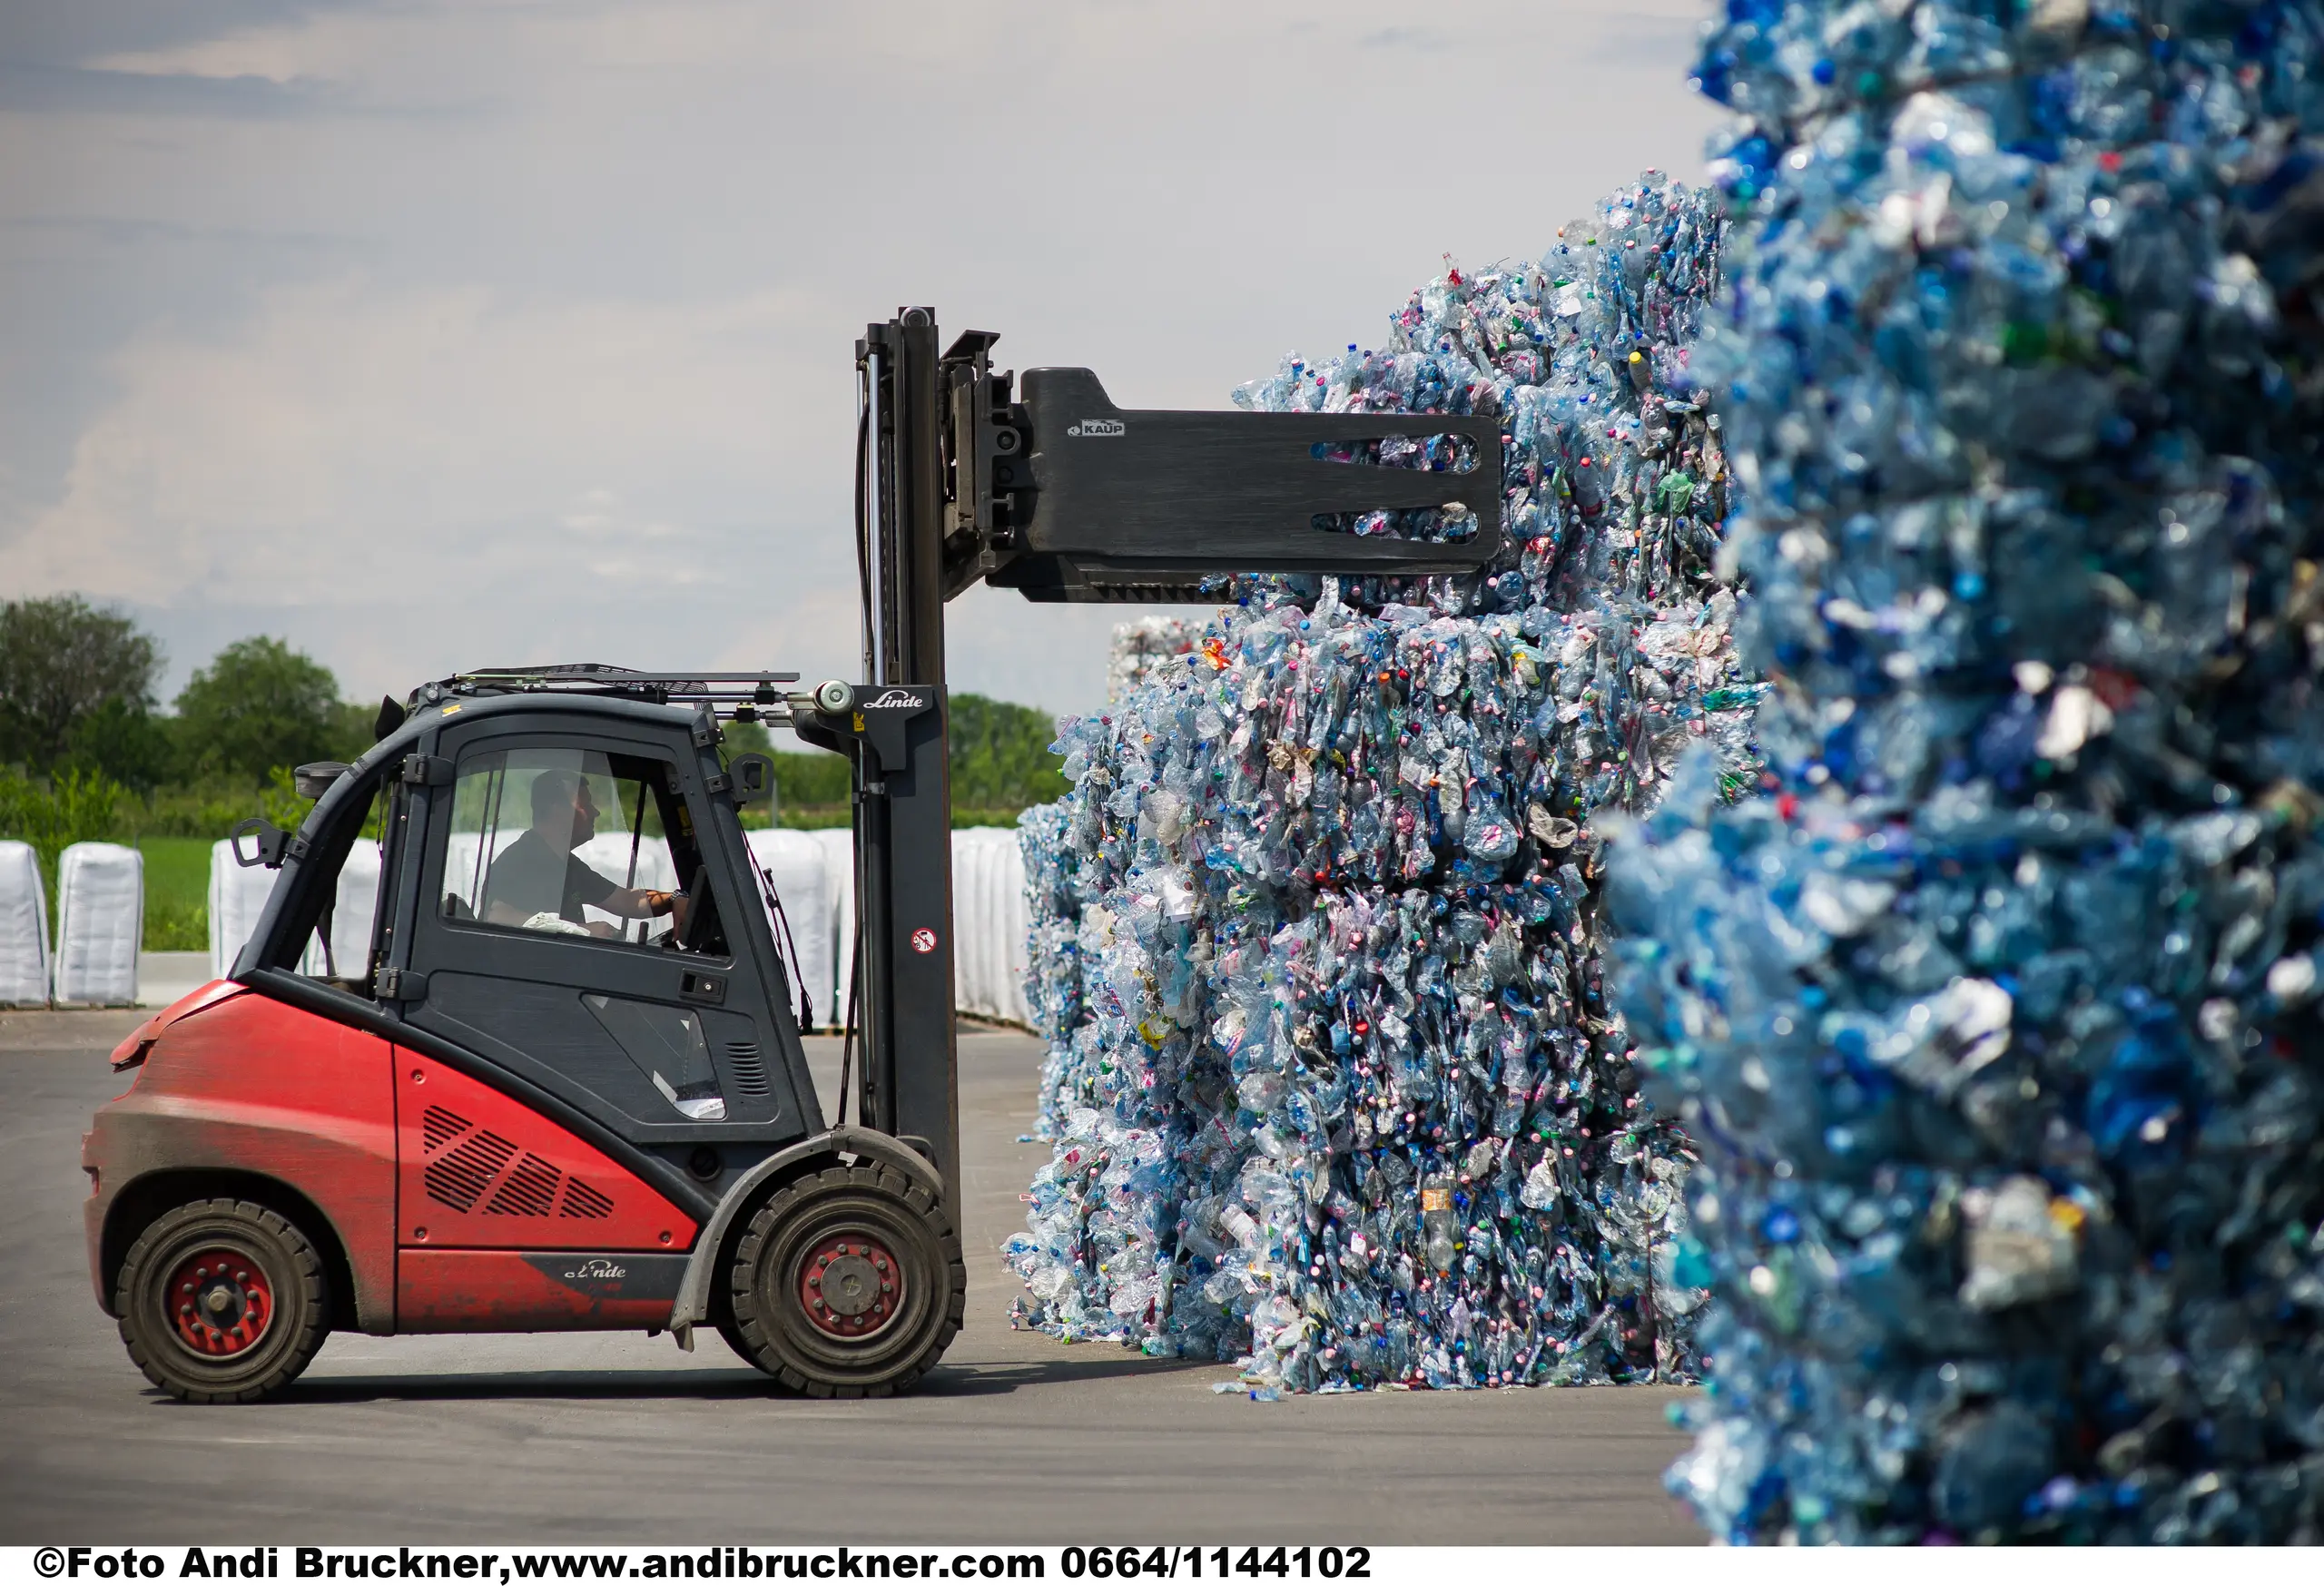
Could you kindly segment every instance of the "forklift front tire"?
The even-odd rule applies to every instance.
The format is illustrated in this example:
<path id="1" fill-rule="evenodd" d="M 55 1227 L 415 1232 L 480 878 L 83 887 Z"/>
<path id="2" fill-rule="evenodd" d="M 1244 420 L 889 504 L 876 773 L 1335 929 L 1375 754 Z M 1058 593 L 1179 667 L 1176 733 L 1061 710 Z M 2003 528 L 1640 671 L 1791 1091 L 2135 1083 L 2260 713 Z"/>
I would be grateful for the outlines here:
<path id="1" fill-rule="evenodd" d="M 120 1332 L 133 1359 L 153 1383 L 181 1401 L 202 1404 L 250 1402 L 271 1395 L 295 1379 L 311 1360 L 328 1333 L 328 1293 L 322 1262 L 312 1243 L 287 1218 L 254 1203 L 224 1197 L 191 1202 L 165 1212 L 143 1230 L 123 1261 L 114 1291 Z"/>
<path id="2" fill-rule="evenodd" d="M 734 1330 L 727 1338 L 746 1359 L 794 1391 L 821 1398 L 883 1397 L 909 1386 L 938 1361 L 959 1330 L 965 1312 L 966 1276 L 960 1239 L 929 1191 L 891 1168 L 861 1164 L 825 1169 L 785 1186 L 753 1215 L 736 1247 L 730 1276 Z"/>

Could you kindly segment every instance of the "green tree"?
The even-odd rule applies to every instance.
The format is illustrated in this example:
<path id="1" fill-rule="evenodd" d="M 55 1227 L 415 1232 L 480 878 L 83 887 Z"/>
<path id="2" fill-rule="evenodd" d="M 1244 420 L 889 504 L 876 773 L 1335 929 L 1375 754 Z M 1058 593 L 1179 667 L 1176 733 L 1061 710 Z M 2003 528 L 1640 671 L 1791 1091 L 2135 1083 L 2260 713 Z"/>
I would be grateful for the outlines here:
<path id="1" fill-rule="evenodd" d="M 93 608 L 81 596 L 69 595 L 11 601 L 0 606 L 0 759 L 45 773 L 67 758 L 76 728 L 109 702 L 116 702 L 122 719 L 147 716 L 153 707 L 153 684 L 162 658 L 158 644 L 119 610 Z"/>
<path id="2" fill-rule="evenodd" d="M 951 694 L 950 733 L 951 798 L 956 809 L 1007 812 L 1054 801 L 1069 790 L 1058 756 L 1049 752 L 1056 736 L 1055 718 L 1039 710 L 969 693 Z"/>
<path id="3" fill-rule="evenodd" d="M 1054 718 L 1039 710 L 969 693 L 950 695 L 950 760 L 953 816 L 956 821 L 1006 819 L 1030 805 L 1052 802 L 1069 790 L 1058 756 L 1049 751 L 1056 735 Z M 848 759 L 816 748 L 802 753 L 774 750 L 763 727 L 730 724 L 725 732 L 729 751 L 771 753 L 775 764 L 779 814 L 787 820 L 812 812 L 804 823 L 812 824 L 836 813 L 843 819 L 852 793 Z"/>
<path id="4" fill-rule="evenodd" d="M 349 744 L 349 714 L 340 704 L 336 679 L 327 668 L 278 639 L 260 636 L 231 643 L 192 676 L 175 702 L 180 754 L 190 768 L 263 783 L 274 768 L 345 756 L 360 745 Z"/>
<path id="5" fill-rule="evenodd" d="M 69 735 L 62 769 L 90 773 L 109 779 L 143 796 L 172 778 L 175 769 L 174 745 L 167 720 L 117 696 L 106 700 L 77 722 Z"/>

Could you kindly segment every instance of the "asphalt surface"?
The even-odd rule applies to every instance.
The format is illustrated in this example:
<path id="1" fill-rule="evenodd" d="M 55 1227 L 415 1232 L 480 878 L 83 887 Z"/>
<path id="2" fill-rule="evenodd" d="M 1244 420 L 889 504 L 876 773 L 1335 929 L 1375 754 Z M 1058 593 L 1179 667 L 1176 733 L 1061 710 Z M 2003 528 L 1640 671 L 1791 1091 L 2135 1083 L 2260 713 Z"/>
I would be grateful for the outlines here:
<path id="1" fill-rule="evenodd" d="M 941 1366 L 908 1397 L 833 1404 L 781 1397 L 706 1332 L 692 1355 L 635 1334 L 387 1338 L 336 1335 L 284 1399 L 259 1406 L 183 1407 L 148 1387 L 93 1299 L 84 1260 L 78 1142 L 92 1109 L 120 1089 L 103 1056 L 142 1014 L 0 1013 L 0 1543 L 266 1542 L 1192 1543 L 1695 1543 L 1702 1537 L 1659 1486 L 1659 1474 L 1684 1445 L 1665 1417 L 1677 1391 L 1648 1387 L 1355 1394 L 1264 1403 L 1212 1392 L 1231 1366 L 1145 1360 L 1111 1345 L 1066 1345 L 1007 1325 L 1017 1286 L 998 1249 L 1021 1221 L 1019 1193 L 1045 1152 L 1029 1134 L 1039 1047 L 1024 1036 L 963 1032 L 961 1086 L 970 1286 L 968 1323 Z M 836 1068 L 836 1042 L 816 1041 L 818 1069 Z"/>

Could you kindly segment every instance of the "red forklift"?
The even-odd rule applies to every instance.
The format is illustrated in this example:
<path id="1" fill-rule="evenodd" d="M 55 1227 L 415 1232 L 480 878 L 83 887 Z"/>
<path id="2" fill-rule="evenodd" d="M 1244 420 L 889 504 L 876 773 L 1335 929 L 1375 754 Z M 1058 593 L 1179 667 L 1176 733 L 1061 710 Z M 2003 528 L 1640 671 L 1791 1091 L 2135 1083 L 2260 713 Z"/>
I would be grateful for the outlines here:
<path id="1" fill-rule="evenodd" d="M 990 333 L 969 332 L 940 355 L 933 313 L 908 308 L 860 340 L 856 512 L 866 681 L 798 690 L 795 673 L 659 675 L 586 664 L 473 671 L 383 703 L 375 746 L 354 763 L 301 768 L 314 807 L 294 834 L 252 821 L 236 831 L 236 858 L 280 872 L 233 971 L 147 1020 L 112 1056 L 129 1089 L 98 1110 L 84 1146 L 88 1249 L 97 1299 L 150 1381 L 188 1402 L 254 1401 L 291 1384 L 334 1327 L 372 1334 L 638 1329 L 690 1348 L 703 1325 L 787 1389 L 819 1396 L 881 1396 L 906 1387 L 940 1361 L 965 1314 L 952 968 L 943 604 L 980 578 L 1041 602 L 1210 599 L 1238 571 L 1394 577 L 1484 570 L 1502 549 L 1500 421 L 1482 390 L 1465 415 L 1122 411 L 1086 369 L 994 372 Z M 802 1007 L 780 950 L 781 902 L 745 844 L 738 809 L 773 794 L 771 762 L 723 748 L 722 721 L 774 723 L 852 760 L 859 931 L 840 1092 L 827 1118 L 803 1059 Z M 345 862 L 376 814 L 382 854 L 372 932 L 359 962 L 333 962 L 331 925 Z"/>

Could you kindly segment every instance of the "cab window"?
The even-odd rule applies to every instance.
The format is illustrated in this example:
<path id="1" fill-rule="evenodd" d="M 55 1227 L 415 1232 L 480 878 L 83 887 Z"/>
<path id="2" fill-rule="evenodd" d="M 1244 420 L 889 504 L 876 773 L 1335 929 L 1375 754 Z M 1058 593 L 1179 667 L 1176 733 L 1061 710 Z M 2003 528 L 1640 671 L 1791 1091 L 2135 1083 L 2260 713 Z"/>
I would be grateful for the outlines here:
<path id="1" fill-rule="evenodd" d="M 688 921 L 687 888 L 700 871 L 699 852 L 672 764 L 665 761 L 559 745 L 473 750 L 458 762 L 438 910 L 448 920 L 516 931 L 724 952 L 714 918 Z"/>

